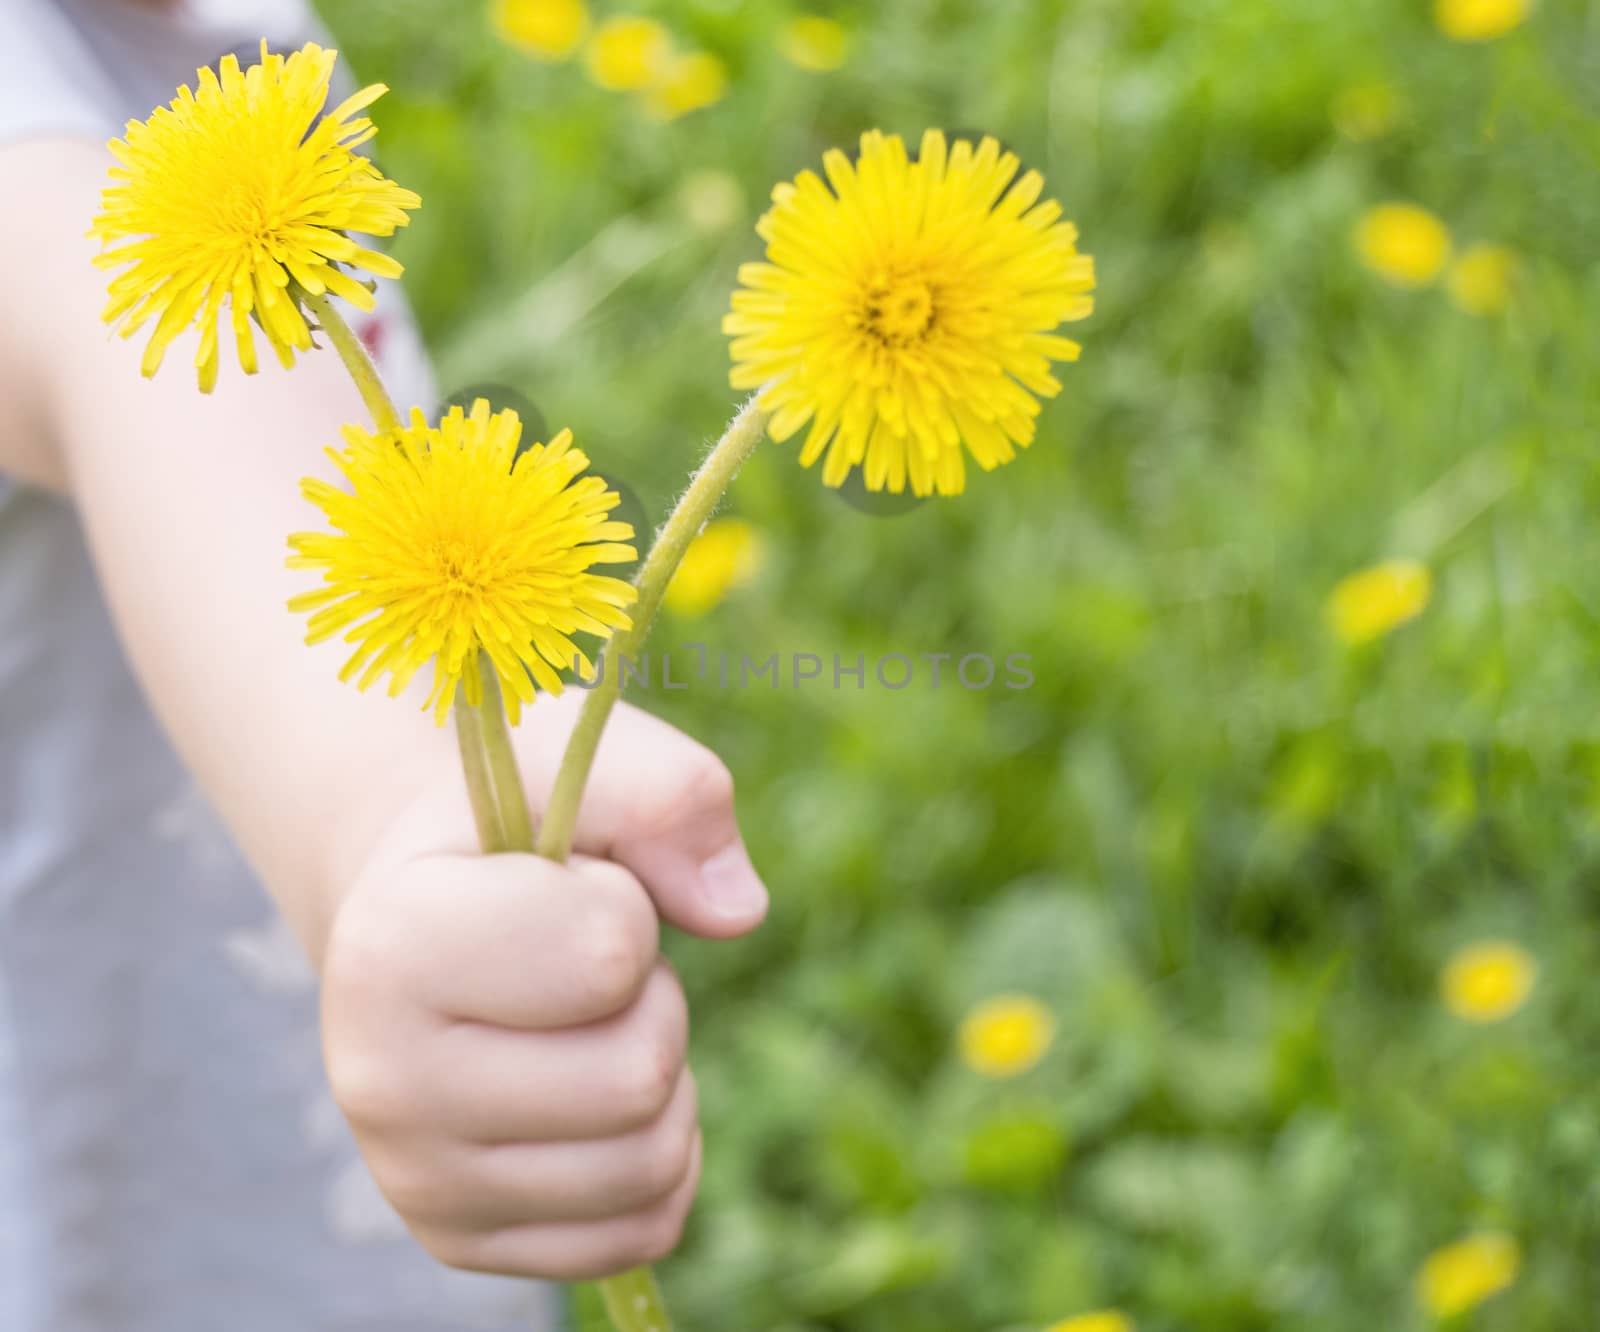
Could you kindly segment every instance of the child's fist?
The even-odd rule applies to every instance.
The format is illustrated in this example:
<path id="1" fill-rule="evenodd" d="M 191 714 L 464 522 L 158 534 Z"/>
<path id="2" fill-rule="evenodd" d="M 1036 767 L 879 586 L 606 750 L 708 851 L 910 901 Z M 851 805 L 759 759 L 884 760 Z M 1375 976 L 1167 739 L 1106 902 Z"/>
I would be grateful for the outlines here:
<path id="1" fill-rule="evenodd" d="M 694 1193 L 701 1159 L 694 1084 L 685 1062 L 689 1017 L 678 981 L 658 955 L 656 913 L 640 882 L 619 866 L 593 860 L 560 867 L 529 856 L 440 856 L 420 859 L 352 892 L 341 912 L 324 968 L 324 1042 L 330 1083 L 379 1185 L 421 1243 L 440 1261 L 462 1268 L 566 1279 L 596 1276 L 660 1258 L 676 1244 Z"/>
<path id="2" fill-rule="evenodd" d="M 587 1278 L 654 1261 L 675 1247 L 692 1201 L 701 1162 L 695 1088 L 685 1060 L 689 1017 L 678 981 L 658 953 L 658 916 L 711 938 L 741 935 L 761 921 L 767 898 L 739 839 L 727 770 L 709 752 L 660 723 L 623 707 L 607 732 L 578 828 L 578 847 L 608 857 L 557 865 L 526 854 L 478 855 L 460 773 L 451 771 L 394 825 L 340 904 L 323 958 L 323 1047 L 331 1086 L 378 1184 L 421 1243 L 439 1260 L 460 1268 L 561 1279 Z M 536 797 L 547 783 L 550 746 L 519 735 L 530 751 L 524 761 Z"/>

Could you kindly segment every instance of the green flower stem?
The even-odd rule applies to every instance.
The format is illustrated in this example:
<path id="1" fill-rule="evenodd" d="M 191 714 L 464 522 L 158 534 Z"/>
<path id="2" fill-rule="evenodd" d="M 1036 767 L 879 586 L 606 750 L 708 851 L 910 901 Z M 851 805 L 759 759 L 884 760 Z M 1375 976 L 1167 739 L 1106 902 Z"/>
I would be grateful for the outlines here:
<path id="1" fill-rule="evenodd" d="M 454 709 L 459 746 L 482 850 L 489 855 L 510 851 L 531 853 L 535 845 L 529 808 L 511 740 L 497 675 L 487 655 L 479 652 L 477 667 L 483 693 L 482 705 L 475 707 L 459 697 Z"/>
<path id="2" fill-rule="evenodd" d="M 478 654 L 484 701 L 476 708 L 459 696 L 453 711 L 469 795 L 484 853 L 534 852 L 534 836 L 527 801 L 511 741 L 498 679 L 486 654 Z M 616 1332 L 673 1332 L 663 1298 L 651 1270 L 644 1266 L 598 1282 L 598 1288 Z"/>
<path id="3" fill-rule="evenodd" d="M 484 723 L 484 708 L 474 707 L 466 702 L 464 696 L 458 696 L 453 710 L 461 759 L 481 847 L 486 854 L 497 854 L 510 850 L 497 799 Z M 497 711 L 501 705 L 497 694 L 493 705 Z"/>
<path id="4" fill-rule="evenodd" d="M 616 1332 L 673 1332 L 661 1291 L 650 1267 L 639 1267 L 597 1283 L 608 1315 Z"/>
<path id="5" fill-rule="evenodd" d="M 401 423 L 397 410 L 363 344 L 336 309 L 326 293 L 315 294 L 297 286 L 299 297 L 315 316 L 318 324 L 332 342 L 360 393 L 377 428 L 381 431 L 396 429 Z"/>
<path id="6" fill-rule="evenodd" d="M 762 439 L 770 415 L 749 399 L 706 458 L 656 538 L 635 580 L 638 596 L 631 615 L 631 627 L 614 635 L 606 644 L 598 668 L 602 676 L 586 698 L 561 763 L 538 837 L 537 853 L 561 862 L 569 856 L 581 797 L 594 760 L 605 723 L 621 692 L 621 660 L 634 658 L 646 640 L 664 594 L 690 543 L 705 524 L 740 468 Z"/>
<path id="7" fill-rule="evenodd" d="M 479 667 L 483 683 L 484 701 L 480 711 L 484 749 L 487 753 L 489 771 L 498 803 L 500 824 L 507 850 L 525 852 L 534 851 L 534 830 L 517 760 L 512 744 L 496 672 L 487 654 L 479 652 Z"/>

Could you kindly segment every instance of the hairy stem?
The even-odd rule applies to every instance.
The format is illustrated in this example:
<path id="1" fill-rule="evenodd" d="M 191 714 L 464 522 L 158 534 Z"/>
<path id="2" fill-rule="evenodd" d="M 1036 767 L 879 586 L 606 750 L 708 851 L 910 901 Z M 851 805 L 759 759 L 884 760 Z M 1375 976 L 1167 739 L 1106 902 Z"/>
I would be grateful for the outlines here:
<path id="1" fill-rule="evenodd" d="M 326 293 L 313 294 L 300 287 L 300 297 L 316 317 L 319 326 L 326 332 L 357 387 L 377 428 L 382 432 L 400 427 L 400 418 L 371 358 L 358 337 L 339 313 Z"/>
<path id="2" fill-rule="evenodd" d="M 469 796 L 481 847 L 486 854 L 497 854 L 510 850 L 498 800 L 484 721 L 484 708 L 470 706 L 460 695 L 453 709 L 459 748 Z M 493 701 L 494 710 L 500 710 L 501 702 L 497 692 Z"/>
<path id="3" fill-rule="evenodd" d="M 569 855 L 581 798 L 607 719 L 621 692 L 621 661 L 634 658 L 647 638 L 665 592 L 688 547 L 716 507 L 738 471 L 762 439 L 769 417 L 752 398 L 744 405 L 704 461 L 658 534 L 635 580 L 638 596 L 631 617 L 631 627 L 614 635 L 605 646 L 598 665 L 600 679 L 587 696 L 561 762 L 537 842 L 537 853 L 561 862 Z"/>

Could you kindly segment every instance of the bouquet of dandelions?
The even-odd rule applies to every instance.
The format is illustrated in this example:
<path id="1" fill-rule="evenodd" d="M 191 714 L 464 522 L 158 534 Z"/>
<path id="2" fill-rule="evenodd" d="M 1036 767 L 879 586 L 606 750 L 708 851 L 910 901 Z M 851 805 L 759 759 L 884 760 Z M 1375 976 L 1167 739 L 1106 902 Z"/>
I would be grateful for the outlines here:
<path id="1" fill-rule="evenodd" d="M 387 90 L 374 84 L 324 112 L 336 54 L 312 45 L 284 57 L 262 48 L 261 63 L 243 71 L 231 55 L 109 146 L 117 161 L 92 231 L 114 276 L 104 317 L 127 338 L 155 319 L 141 367 L 151 377 L 177 334 L 197 327 L 199 390 L 215 386 L 224 309 L 244 373 L 257 371 L 257 329 L 287 369 L 322 330 L 350 370 L 374 426 L 347 425 L 332 457 L 347 486 L 307 478 L 302 490 L 333 530 L 290 536 L 290 567 L 322 572 L 322 585 L 290 602 L 309 617 L 308 643 L 341 635 L 356 647 L 340 674 L 364 689 L 385 675 L 398 696 L 425 665 L 433 669 L 427 704 L 441 725 L 452 715 L 483 850 L 567 858 L 583 788 L 623 676 L 616 659 L 637 655 L 684 553 L 764 434 L 784 441 L 809 424 L 799 460 L 836 487 L 859 465 L 868 489 L 952 496 L 964 488 L 964 450 L 984 470 L 1009 461 L 1033 439 L 1040 400 L 1060 391 L 1051 362 L 1075 360 L 1080 348 L 1054 330 L 1091 312 L 1094 268 L 1040 178 L 989 137 L 976 144 L 929 130 L 913 157 L 898 136 L 865 132 L 856 158 L 830 150 L 823 169 L 778 185 L 758 229 L 768 261 L 743 266 L 723 328 L 732 338 L 732 387 L 755 391 L 698 467 L 630 584 L 591 569 L 634 559 L 631 527 L 608 516 L 618 501 L 565 432 L 522 450 L 517 414 L 479 401 L 431 423 L 419 407 L 403 419 L 331 297 L 370 310 L 375 284 L 352 275 L 398 278 L 402 267 L 351 236 L 389 237 L 421 202 L 356 151 L 376 130 L 360 113 Z M 605 639 L 599 681 L 586 698 L 536 835 L 507 732 L 539 692 L 560 693 L 562 670 L 596 671 L 570 638 L 581 631 Z M 618 1332 L 664 1332 L 671 1325 L 652 1272 L 642 1268 L 599 1283 Z"/>

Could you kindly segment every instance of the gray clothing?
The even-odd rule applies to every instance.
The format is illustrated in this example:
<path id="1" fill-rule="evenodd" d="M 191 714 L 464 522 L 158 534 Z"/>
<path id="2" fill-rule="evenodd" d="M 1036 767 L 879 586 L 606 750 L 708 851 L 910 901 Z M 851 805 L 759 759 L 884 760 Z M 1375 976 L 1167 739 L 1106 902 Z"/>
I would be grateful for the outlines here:
<path id="1" fill-rule="evenodd" d="M 291 937 L 159 730 L 120 651 L 71 505 L 0 476 L 0 1328 L 5 1332 L 448 1332 L 555 1326 L 552 1288 L 448 1271 L 423 1254 L 375 1188 L 328 1093 L 320 1064 L 315 980 Z M 65 135 L 108 139 L 231 49 L 252 64 L 262 35 L 287 51 L 315 32 L 300 0 L 192 0 L 179 16 L 160 17 L 107 0 L 0 0 L 0 142 Z M 391 282 L 367 329 L 402 400 L 428 403 L 430 390 L 415 333 Z M 190 372 L 177 355 L 168 373 Z"/>

